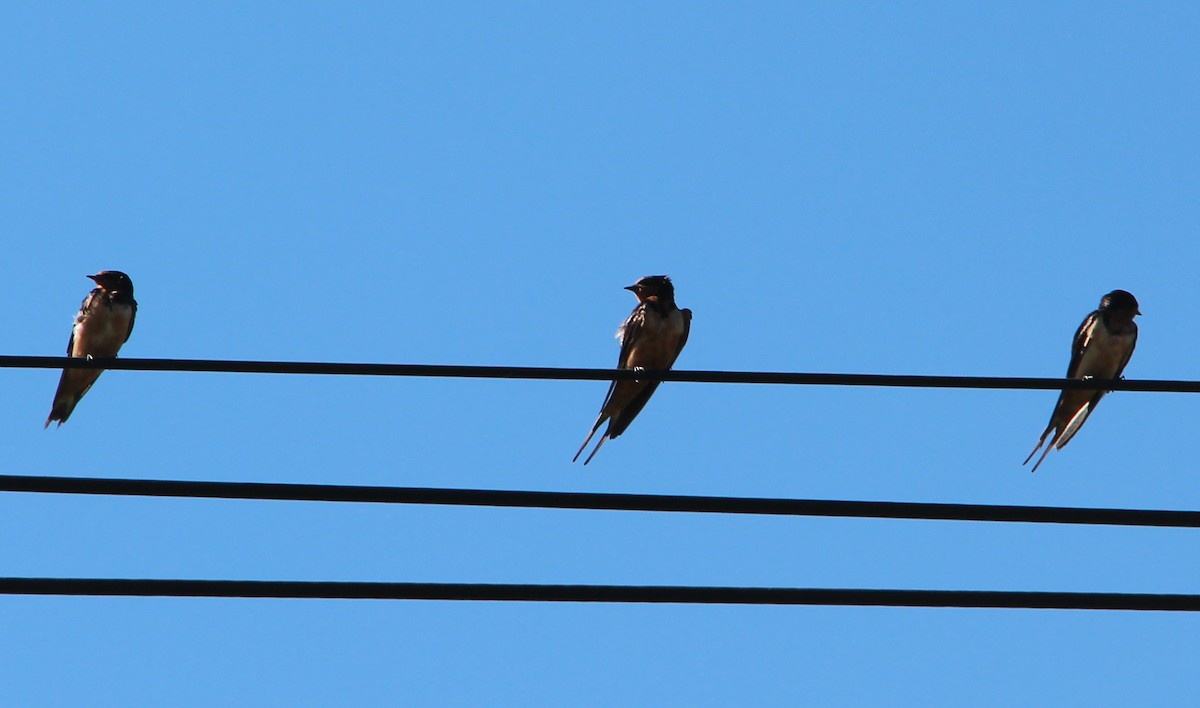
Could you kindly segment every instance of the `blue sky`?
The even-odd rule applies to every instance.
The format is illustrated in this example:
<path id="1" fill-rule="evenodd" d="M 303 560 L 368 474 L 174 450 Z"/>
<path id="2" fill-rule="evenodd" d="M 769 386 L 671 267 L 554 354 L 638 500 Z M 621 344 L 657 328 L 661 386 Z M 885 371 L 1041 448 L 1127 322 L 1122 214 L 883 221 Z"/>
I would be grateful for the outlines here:
<path id="1" fill-rule="evenodd" d="M 850 3 L 802 6 L 791 3 L 358 3 L 38 4 L 0 10 L 0 205 L 8 257 L 3 354 L 60 355 L 90 272 L 119 268 L 133 277 L 141 310 L 124 356 L 597 367 L 616 363 L 615 330 L 635 301 L 622 287 L 649 273 L 669 273 L 696 319 L 678 368 L 1027 376 L 1062 376 L 1075 326 L 1109 289 L 1130 289 L 1145 314 L 1129 378 L 1200 378 L 1194 319 L 1200 105 L 1199 10 L 1176 3 Z M 5 472 L 27 474 L 1197 509 L 1195 396 L 1117 392 L 1035 476 L 1020 466 L 1053 407 L 1054 393 L 665 384 L 631 428 L 585 468 L 569 463 L 605 395 L 602 383 L 107 372 L 61 429 L 42 431 L 58 373 L 5 369 Z M 731 705 L 1187 705 L 1194 699 L 1196 617 L 1178 614 L 970 610 L 2 597 L 0 690 L 13 705 Z M 744 585 L 1200 593 L 1194 532 L 1178 530 L 45 496 L 0 494 L 0 575 L 23 576 Z"/>

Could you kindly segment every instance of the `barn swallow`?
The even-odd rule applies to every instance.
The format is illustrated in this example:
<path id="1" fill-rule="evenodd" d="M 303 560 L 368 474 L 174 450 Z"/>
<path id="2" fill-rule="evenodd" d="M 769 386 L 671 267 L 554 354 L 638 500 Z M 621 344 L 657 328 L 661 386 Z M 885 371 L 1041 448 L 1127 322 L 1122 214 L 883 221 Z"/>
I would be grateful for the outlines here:
<path id="1" fill-rule="evenodd" d="M 618 330 L 616 337 L 621 342 L 618 369 L 652 370 L 666 370 L 671 368 L 688 339 L 692 315 L 689 309 L 678 309 L 674 299 L 674 288 L 670 278 L 663 276 L 645 276 L 626 288 L 637 296 L 639 303 Z M 612 382 L 595 424 L 572 460 L 577 459 L 602 424 L 609 420 L 608 428 L 583 464 L 587 465 L 606 440 L 621 435 L 646 404 L 660 382 L 628 379 Z"/>
<path id="2" fill-rule="evenodd" d="M 67 356 L 78 358 L 114 358 L 132 332 L 137 311 L 137 304 L 133 297 L 133 284 L 125 273 L 118 271 L 103 271 L 89 276 L 97 285 L 85 298 L 76 316 L 67 348 Z M 60 426 L 68 419 L 77 404 L 102 373 L 102 369 L 82 369 L 68 368 L 63 370 L 50 413 L 43 428 L 56 420 Z"/>
<path id="3" fill-rule="evenodd" d="M 1103 297 L 1098 308 L 1084 319 L 1074 336 L 1071 356 L 1066 377 L 1077 379 L 1119 379 L 1136 346 L 1138 330 L 1133 318 L 1141 314 L 1138 303 L 1132 294 L 1123 290 L 1114 290 Z M 1061 449 L 1071 440 L 1107 391 L 1102 390 L 1068 389 L 1062 391 L 1046 428 L 1035 447 L 1023 464 L 1027 464 L 1053 431 L 1053 436 L 1032 471 L 1036 471 L 1051 449 Z"/>

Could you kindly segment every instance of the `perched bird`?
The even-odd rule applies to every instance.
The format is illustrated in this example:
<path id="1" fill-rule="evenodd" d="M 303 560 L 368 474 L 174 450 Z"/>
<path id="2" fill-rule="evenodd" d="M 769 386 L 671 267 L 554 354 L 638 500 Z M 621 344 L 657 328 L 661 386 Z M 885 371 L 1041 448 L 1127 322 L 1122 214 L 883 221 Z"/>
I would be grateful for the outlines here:
<path id="1" fill-rule="evenodd" d="M 88 294 L 75 317 L 71 335 L 67 347 L 67 355 L 71 357 L 98 358 L 114 358 L 132 332 L 137 310 L 132 281 L 125 273 L 118 271 L 103 271 L 89 276 L 98 286 Z M 66 368 L 62 374 L 45 427 L 57 419 L 60 426 L 68 419 L 77 404 L 102 373 L 101 369 L 84 369 Z"/>
<path id="2" fill-rule="evenodd" d="M 688 339 L 692 314 L 689 309 L 679 309 L 675 304 L 673 283 L 666 275 L 644 277 L 624 289 L 631 290 L 637 297 L 639 302 L 617 332 L 621 347 L 618 363 L 618 369 L 651 370 L 666 370 L 671 368 Z M 620 436 L 643 408 L 660 383 L 659 381 L 613 380 L 594 426 L 572 460 L 577 459 L 602 424 L 609 421 L 606 431 L 583 464 L 587 465 L 605 441 Z"/>
<path id="3" fill-rule="evenodd" d="M 1138 332 L 1134 317 L 1141 314 L 1138 303 L 1132 294 L 1123 290 L 1115 290 L 1103 296 L 1098 309 L 1087 315 L 1075 334 L 1072 344 L 1072 354 L 1065 377 L 1079 379 L 1119 379 L 1135 348 Z M 1052 448 L 1061 449 L 1069 442 L 1107 391 L 1102 390 L 1068 389 L 1062 391 L 1046 428 L 1035 447 L 1023 464 L 1027 464 L 1042 446 L 1053 430 L 1054 434 L 1033 469 L 1035 472 Z"/>

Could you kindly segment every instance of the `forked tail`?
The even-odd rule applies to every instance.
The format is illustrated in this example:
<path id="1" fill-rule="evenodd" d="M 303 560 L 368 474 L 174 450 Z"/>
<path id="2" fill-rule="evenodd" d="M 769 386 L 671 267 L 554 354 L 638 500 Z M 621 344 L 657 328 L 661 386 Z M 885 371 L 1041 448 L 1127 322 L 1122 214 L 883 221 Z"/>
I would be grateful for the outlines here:
<path id="1" fill-rule="evenodd" d="M 1023 466 L 1029 462 L 1043 445 L 1050 433 L 1055 427 L 1054 422 L 1052 421 L 1042 434 L 1035 447 L 1023 463 Z M 1050 444 L 1046 446 L 1045 450 L 1031 471 L 1035 472 L 1054 445 L 1053 439 Z"/>
<path id="2" fill-rule="evenodd" d="M 572 462 L 575 462 L 586 447 L 604 421 L 606 416 L 602 412 L 598 417 L 593 427 L 585 440 L 573 457 Z M 595 449 L 584 462 L 585 466 L 595 453 Z M 603 442 L 604 437 L 597 445 L 597 450 Z"/>

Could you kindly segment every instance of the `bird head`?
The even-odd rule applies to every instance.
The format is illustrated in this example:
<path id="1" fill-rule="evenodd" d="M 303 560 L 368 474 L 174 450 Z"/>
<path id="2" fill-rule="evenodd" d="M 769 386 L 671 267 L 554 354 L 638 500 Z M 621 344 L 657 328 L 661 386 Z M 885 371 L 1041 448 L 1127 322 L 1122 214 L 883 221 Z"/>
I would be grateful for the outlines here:
<path id="1" fill-rule="evenodd" d="M 121 293 L 130 297 L 133 297 L 133 287 L 132 282 L 128 275 L 120 271 L 110 270 L 105 270 L 92 275 L 86 276 L 95 282 L 99 288 L 111 294 L 116 293 Z"/>
<path id="2" fill-rule="evenodd" d="M 655 275 L 642 277 L 632 285 L 624 287 L 633 292 L 638 298 L 640 302 L 651 302 L 674 303 L 674 286 L 667 275 Z"/>
<path id="3" fill-rule="evenodd" d="M 1108 314 L 1131 320 L 1136 316 L 1141 314 L 1137 300 L 1131 293 L 1123 290 L 1114 290 L 1103 297 L 1100 303 L 1100 310 Z"/>

